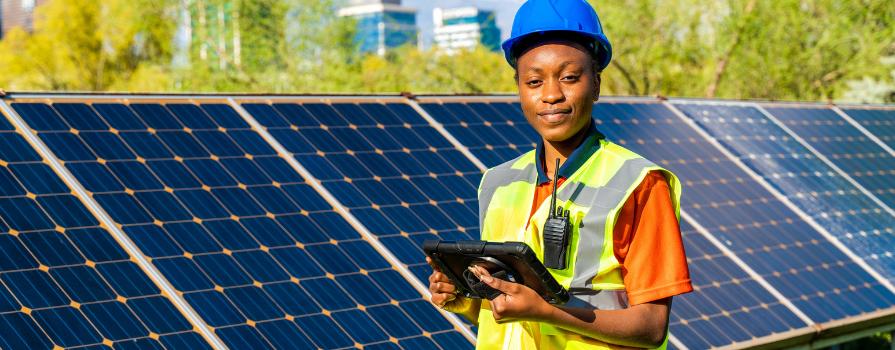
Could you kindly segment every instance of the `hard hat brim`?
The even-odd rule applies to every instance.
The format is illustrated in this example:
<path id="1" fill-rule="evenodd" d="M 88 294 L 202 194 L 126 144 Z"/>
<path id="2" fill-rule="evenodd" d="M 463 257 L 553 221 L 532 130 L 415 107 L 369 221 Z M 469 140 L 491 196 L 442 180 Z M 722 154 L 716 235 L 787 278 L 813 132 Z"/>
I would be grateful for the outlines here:
<path id="1" fill-rule="evenodd" d="M 516 56 L 532 45 L 526 45 L 526 48 L 517 47 L 518 43 L 531 42 L 532 36 L 538 35 L 539 36 L 551 34 L 551 37 L 562 37 L 563 33 L 567 33 L 570 41 L 575 42 L 580 41 L 580 38 L 586 38 L 592 41 L 593 45 L 585 45 L 585 47 L 592 47 L 594 57 L 597 61 L 597 70 L 601 71 L 610 64 L 612 53 L 611 45 L 605 35 L 573 30 L 548 30 L 544 31 L 533 31 L 520 36 L 511 38 L 503 42 L 501 46 L 505 54 L 505 58 L 510 65 L 515 68 L 517 57 Z"/>

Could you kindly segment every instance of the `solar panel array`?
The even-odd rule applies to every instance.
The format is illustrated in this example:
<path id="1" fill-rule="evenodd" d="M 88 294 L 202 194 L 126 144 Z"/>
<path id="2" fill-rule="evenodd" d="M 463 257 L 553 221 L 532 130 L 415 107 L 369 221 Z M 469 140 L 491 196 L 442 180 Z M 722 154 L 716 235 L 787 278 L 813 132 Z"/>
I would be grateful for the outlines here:
<path id="1" fill-rule="evenodd" d="M 9 326 L 0 331 L 0 349 L 102 346 L 126 348 L 471 348 L 469 329 L 456 318 L 440 313 L 425 300 L 424 290 L 429 271 L 420 247 L 425 239 L 477 239 L 478 231 L 476 191 L 483 168 L 497 165 L 532 149 L 539 137 L 527 124 L 517 103 L 510 97 L 422 97 L 414 101 L 396 97 L 251 97 L 19 96 L 0 102 L 10 122 L 0 123 L 0 216 L 3 232 L 0 236 L 0 318 Z M 759 105 L 733 102 L 608 99 L 597 104 L 593 115 L 605 136 L 675 172 L 683 180 L 682 231 L 695 291 L 675 298 L 670 328 L 672 348 L 741 347 L 814 334 L 818 328 L 872 321 L 895 313 L 893 234 L 895 189 L 887 178 L 894 174 L 895 110 L 879 107 L 834 108 L 810 105 Z"/>
<path id="2" fill-rule="evenodd" d="M 340 215 L 255 131 L 228 105 L 213 103 L 199 105 L 184 103 L 55 103 L 11 103 L 13 107 L 112 218 L 229 348 L 333 348 L 398 345 L 408 348 L 431 347 L 454 348 L 468 342 Z"/>

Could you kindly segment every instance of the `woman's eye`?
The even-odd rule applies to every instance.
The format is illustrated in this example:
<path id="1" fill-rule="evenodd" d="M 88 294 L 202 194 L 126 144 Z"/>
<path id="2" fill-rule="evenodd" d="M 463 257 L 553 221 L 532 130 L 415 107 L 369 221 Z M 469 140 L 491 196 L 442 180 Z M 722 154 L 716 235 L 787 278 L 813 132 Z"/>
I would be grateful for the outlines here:
<path id="1" fill-rule="evenodd" d="M 578 80 L 578 76 L 570 75 L 572 76 L 566 76 L 562 78 L 562 80 L 571 81 L 576 81 Z"/>
<path id="2" fill-rule="evenodd" d="M 539 80 L 531 80 L 526 82 L 526 84 L 529 86 L 535 86 L 541 83 L 541 81 Z"/>

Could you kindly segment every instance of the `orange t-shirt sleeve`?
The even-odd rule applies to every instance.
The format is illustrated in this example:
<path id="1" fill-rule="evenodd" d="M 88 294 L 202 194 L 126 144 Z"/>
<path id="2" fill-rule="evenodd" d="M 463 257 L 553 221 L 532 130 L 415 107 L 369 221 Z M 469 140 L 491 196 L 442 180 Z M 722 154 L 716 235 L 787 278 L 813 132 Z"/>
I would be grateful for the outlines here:
<path id="1" fill-rule="evenodd" d="M 648 174 L 627 200 L 623 206 L 614 229 L 614 254 L 622 266 L 622 274 L 630 305 L 635 305 L 662 299 L 692 291 L 691 283 L 678 220 L 675 213 L 668 183 L 662 172 L 654 171 Z"/>

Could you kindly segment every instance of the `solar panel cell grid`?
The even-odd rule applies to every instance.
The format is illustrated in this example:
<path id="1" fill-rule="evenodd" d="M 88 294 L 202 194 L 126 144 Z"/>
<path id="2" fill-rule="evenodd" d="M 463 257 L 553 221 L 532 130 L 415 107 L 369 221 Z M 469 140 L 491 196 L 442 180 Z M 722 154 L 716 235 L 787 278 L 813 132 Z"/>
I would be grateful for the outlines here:
<path id="1" fill-rule="evenodd" d="M 122 228 L 225 343 L 231 348 L 264 347 L 312 343 L 316 347 L 365 345 L 455 331 L 446 321 L 425 333 L 409 324 L 401 334 L 390 334 L 389 328 L 369 316 L 363 308 L 388 305 L 419 323 L 419 317 L 443 317 L 437 313 L 420 316 L 413 301 L 421 301 L 419 293 L 401 300 L 383 297 L 366 299 L 348 290 L 357 285 L 366 286 L 370 294 L 385 295 L 388 287 L 370 278 L 371 274 L 388 273 L 393 268 L 380 255 L 255 132 L 228 106 L 220 104 L 145 103 L 119 104 L 58 104 L 52 105 L 13 103 L 26 121 L 48 126 L 37 133 L 56 154 L 64 154 L 65 166 L 79 179 L 94 198 Z M 308 333 L 306 326 L 311 318 L 326 320 L 345 337 L 335 342 Z"/>
<path id="2" fill-rule="evenodd" d="M 4 118 L 0 123 L 0 133 L 7 144 L 17 148 L 0 148 L 0 220 L 3 228 L 0 240 L 0 349 L 30 349 L 55 347 L 122 346 L 137 344 L 146 348 L 210 348 L 170 300 L 161 295 L 159 289 L 99 223 L 59 177 L 12 127 Z M 49 127 L 59 120 L 47 119 L 44 124 Z M 80 126 L 91 127 L 87 121 L 77 120 Z M 41 110 L 39 106 L 26 106 L 33 110 Z"/>
<path id="3" fill-rule="evenodd" d="M 891 178 L 895 173 L 895 157 L 873 141 L 830 109 L 803 107 L 773 107 L 766 108 L 769 112 L 839 167 L 890 207 L 895 207 L 895 185 Z"/>
<path id="4" fill-rule="evenodd" d="M 683 208 L 789 300 L 815 322 L 824 322 L 885 308 L 895 302 L 895 296 L 881 285 L 754 180 L 744 173 L 662 105 L 635 105 L 602 103 L 594 110 L 597 118 L 605 122 L 598 126 L 611 139 L 617 140 L 635 151 L 669 168 L 681 177 L 686 189 Z"/>
<path id="5" fill-rule="evenodd" d="M 410 107 L 402 103 L 291 103 L 279 102 L 274 104 L 248 103 L 242 104 L 305 167 L 363 224 L 423 282 L 431 271 L 425 263 L 421 248 L 423 240 L 439 237 L 446 239 L 473 239 L 478 237 L 476 191 L 481 172 Z"/>
<path id="6" fill-rule="evenodd" d="M 814 219 L 845 244 L 890 279 L 895 278 L 895 238 L 892 234 L 895 226 L 895 218 L 854 185 L 756 109 L 749 107 L 683 104 L 677 106 L 737 155 L 741 160 L 760 173 L 769 182 L 773 184 Z"/>
<path id="7" fill-rule="evenodd" d="M 538 135 L 526 122 L 517 104 L 503 102 L 481 103 L 445 103 L 423 102 L 419 105 L 428 112 L 436 121 L 440 123 L 478 158 L 487 164 L 499 164 L 506 160 L 511 159 L 535 146 L 532 140 L 538 140 Z"/>

